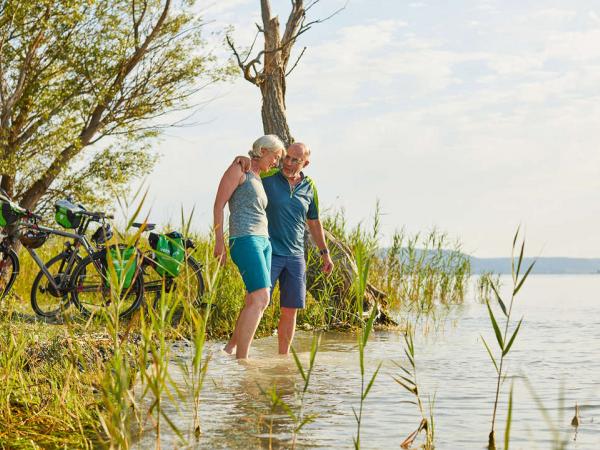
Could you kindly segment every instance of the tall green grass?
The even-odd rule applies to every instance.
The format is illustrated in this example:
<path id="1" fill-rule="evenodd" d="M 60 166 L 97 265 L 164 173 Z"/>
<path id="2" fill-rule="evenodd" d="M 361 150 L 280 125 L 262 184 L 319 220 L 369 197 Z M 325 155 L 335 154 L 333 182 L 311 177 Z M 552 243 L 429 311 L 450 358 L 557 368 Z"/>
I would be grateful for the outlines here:
<path id="1" fill-rule="evenodd" d="M 160 447 L 164 426 L 171 428 L 185 445 L 201 434 L 200 412 L 202 387 L 210 370 L 210 355 L 206 349 L 206 340 L 230 336 L 243 301 L 244 286 L 236 268 L 230 261 L 222 268 L 212 259 L 212 234 L 189 233 L 190 217 L 184 217 L 179 228 L 195 241 L 194 258 L 202 263 L 206 292 L 200 306 L 183 289 L 180 296 L 162 295 L 157 303 L 147 297 L 146 309 L 125 322 L 117 314 L 121 287 L 116 289 L 111 307 L 86 321 L 72 306 L 61 323 L 50 325 L 36 320 L 29 304 L 30 287 L 38 269 L 26 252 L 20 254 L 22 269 L 13 291 L 0 307 L 0 410 L 0 447 L 31 447 L 32 442 L 41 447 L 107 448 L 131 448 L 141 432 L 155 432 L 155 447 Z M 380 214 L 376 212 L 372 226 L 349 227 L 340 213 L 325 220 L 354 260 L 356 273 L 347 292 L 340 291 L 344 276 L 339 269 L 330 277 L 321 277 L 320 288 L 307 298 L 307 307 L 298 316 L 298 328 L 322 329 L 349 328 L 357 330 L 361 392 L 356 410 L 357 428 L 355 446 L 360 447 L 364 405 L 380 366 L 369 372 L 365 362 L 365 350 L 378 310 L 364 302 L 368 281 L 386 292 L 388 308 L 406 307 L 429 311 L 437 305 L 462 301 L 469 270 L 458 252 L 448 254 L 442 251 L 447 239 L 436 232 L 423 241 L 414 237 L 408 240 L 397 233 L 390 249 L 380 249 Z M 191 343 L 190 361 L 183 363 L 185 390 L 175 385 L 169 372 L 173 341 L 182 339 Z M 164 402 L 175 404 L 191 397 L 194 411 L 188 435 L 176 426 L 164 407 Z M 278 322 L 279 311 L 277 290 L 256 333 L 260 336 L 270 335 Z M 300 406 L 291 408 L 295 438 L 313 417 Z M 53 236 L 39 251 L 44 261 L 63 251 L 63 241 Z M 140 208 L 145 196 L 138 190 L 137 202 L 123 203 L 130 224 L 136 217 L 140 222 Z M 299 394 L 302 406 L 314 364 L 315 348 L 303 377 L 304 385 Z M 132 244 L 141 236 L 125 228 L 120 234 L 121 241 Z M 172 320 L 177 309 L 182 310 L 181 320 Z M 142 249 L 148 248 L 144 238 L 140 239 Z"/>
<path id="2" fill-rule="evenodd" d="M 394 233 L 389 244 L 383 243 L 380 234 L 381 213 L 377 205 L 370 230 L 366 230 L 362 223 L 353 228 L 349 227 L 343 211 L 336 212 L 324 219 L 325 226 L 340 241 L 353 250 L 359 242 L 372 248 L 373 253 L 370 265 L 370 282 L 386 294 L 386 307 L 394 311 L 400 309 L 426 313 L 434 310 L 436 306 L 462 303 L 466 295 L 471 272 L 469 259 L 462 251 L 462 247 L 459 241 L 450 239 L 447 234 L 435 229 L 426 234 L 410 235 L 403 229 Z M 332 308 L 337 307 L 343 311 L 353 311 L 340 299 L 334 299 L 337 303 Z M 334 276 L 329 282 L 330 285 L 338 285 L 342 282 Z M 347 322 L 353 318 L 344 316 Z M 357 255 L 351 252 L 356 260 Z"/>

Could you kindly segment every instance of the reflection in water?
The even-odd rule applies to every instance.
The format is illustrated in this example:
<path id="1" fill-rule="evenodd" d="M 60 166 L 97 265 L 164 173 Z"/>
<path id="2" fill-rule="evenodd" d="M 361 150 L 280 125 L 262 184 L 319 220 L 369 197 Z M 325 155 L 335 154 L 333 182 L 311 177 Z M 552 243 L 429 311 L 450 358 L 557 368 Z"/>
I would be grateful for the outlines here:
<path id="1" fill-rule="evenodd" d="M 510 377 L 504 384 L 500 400 L 497 434 L 504 434 L 509 386 L 514 378 L 515 384 L 511 448 L 551 448 L 557 435 L 567 440 L 569 449 L 597 449 L 600 442 L 600 305 L 596 297 L 600 289 L 600 277 L 574 276 L 532 276 L 522 290 L 514 311 L 515 317 L 525 316 L 519 339 L 508 358 Z M 276 337 L 256 340 L 249 363 L 242 364 L 220 351 L 223 343 L 208 343 L 212 357 L 202 396 L 202 434 L 198 441 L 189 437 L 193 420 L 192 400 L 167 407 L 189 443 L 183 446 L 175 433 L 163 428 L 163 448 L 290 448 L 294 423 L 281 408 L 273 408 L 265 391 L 275 386 L 278 394 L 287 404 L 297 407 L 297 391 L 302 388 L 302 382 L 292 358 L 276 356 Z M 435 394 L 436 449 L 482 449 L 487 442 L 494 395 L 494 371 L 479 336 L 493 340 L 485 307 L 474 302 L 446 309 L 444 320 L 420 320 L 415 339 L 416 355 L 422 392 Z M 356 426 L 351 407 L 359 406 L 360 378 L 355 335 L 347 333 L 324 333 L 305 402 L 305 413 L 319 416 L 301 432 L 296 446 L 308 448 L 351 448 Z M 365 351 L 368 375 L 383 360 L 383 367 L 366 402 L 361 440 L 363 448 L 397 448 L 420 420 L 409 395 L 392 380 L 399 370 L 391 361 L 404 362 L 402 332 L 375 332 Z M 175 350 L 172 374 L 183 393 L 186 387 L 176 361 L 189 358 L 189 351 L 182 347 Z M 307 365 L 312 335 L 299 332 L 295 344 L 303 364 Z M 546 420 L 523 379 L 529 382 L 547 411 L 550 422 Z M 142 448 L 154 447 L 154 436 L 149 431 L 137 445 Z M 570 425 L 576 401 L 578 405 L 579 424 L 575 441 L 575 428 Z"/>

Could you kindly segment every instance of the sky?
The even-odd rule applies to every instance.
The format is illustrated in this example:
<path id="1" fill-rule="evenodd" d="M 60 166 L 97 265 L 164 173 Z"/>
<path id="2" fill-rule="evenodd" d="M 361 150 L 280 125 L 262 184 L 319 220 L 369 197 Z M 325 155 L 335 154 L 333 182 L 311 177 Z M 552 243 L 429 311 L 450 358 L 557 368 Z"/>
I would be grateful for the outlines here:
<path id="1" fill-rule="evenodd" d="M 528 256 L 600 257 L 600 3 L 596 1 L 459 0 L 449 1 L 350 0 L 338 15 L 306 32 L 295 47 L 295 56 L 306 45 L 307 51 L 287 82 L 288 120 L 294 137 L 312 147 L 311 163 L 304 172 L 316 181 L 322 211 L 344 210 L 350 224 L 370 223 L 377 200 L 381 209 L 382 245 L 388 245 L 394 231 L 403 228 L 409 233 L 426 232 L 435 227 L 461 242 L 465 252 L 481 257 L 509 256 L 513 235 L 519 223 L 525 231 Z M 178 224 L 182 207 L 186 214 L 194 208 L 193 228 L 206 233 L 212 221 L 212 206 L 220 177 L 235 155 L 245 154 L 262 131 L 259 89 L 241 78 L 203 89 L 195 100 L 204 106 L 194 115 L 194 126 L 168 130 L 154 146 L 161 158 L 148 180 L 151 222 Z M 225 59 L 229 55 L 218 32 L 230 26 L 236 44 L 245 48 L 253 39 L 259 17 L 259 0 L 200 1 L 209 47 Z M 325 17 L 346 3 L 340 0 L 323 0 L 309 12 L 309 20 Z M 289 0 L 272 0 L 272 7 L 283 25 L 289 12 Z"/>

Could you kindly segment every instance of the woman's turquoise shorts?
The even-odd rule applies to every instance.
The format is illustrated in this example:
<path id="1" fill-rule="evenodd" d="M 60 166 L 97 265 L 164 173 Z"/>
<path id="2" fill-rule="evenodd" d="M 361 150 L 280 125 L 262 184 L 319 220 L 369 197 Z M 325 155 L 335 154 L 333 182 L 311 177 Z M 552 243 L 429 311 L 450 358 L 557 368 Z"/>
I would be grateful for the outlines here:
<path id="1" fill-rule="evenodd" d="M 246 235 L 248 236 L 233 237 L 229 239 L 230 253 L 233 261 L 239 270 L 245 285 L 247 292 L 253 292 L 259 289 L 271 287 L 271 275 L 270 277 L 272 248 L 268 237 L 262 236 Z"/>

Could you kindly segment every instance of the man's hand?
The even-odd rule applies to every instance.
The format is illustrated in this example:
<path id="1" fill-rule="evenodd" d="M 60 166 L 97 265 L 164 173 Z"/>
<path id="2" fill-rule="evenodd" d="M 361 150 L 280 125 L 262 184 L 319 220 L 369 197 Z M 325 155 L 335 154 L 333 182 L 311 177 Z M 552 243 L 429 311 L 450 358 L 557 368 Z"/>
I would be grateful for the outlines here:
<path id="1" fill-rule="evenodd" d="M 250 171 L 251 165 L 251 160 L 249 157 L 243 156 L 237 156 L 234 160 L 232 164 L 232 165 L 237 164 L 241 165 L 242 171 L 246 172 Z"/>
<path id="2" fill-rule="evenodd" d="M 332 271 L 334 267 L 334 264 L 329 254 L 330 253 L 327 253 L 322 255 L 322 272 L 328 275 L 331 274 Z"/>
<path id="3" fill-rule="evenodd" d="M 221 266 L 225 265 L 225 264 L 227 257 L 227 253 L 225 247 L 224 241 L 216 241 L 213 253 L 214 257 L 218 260 Z"/>

